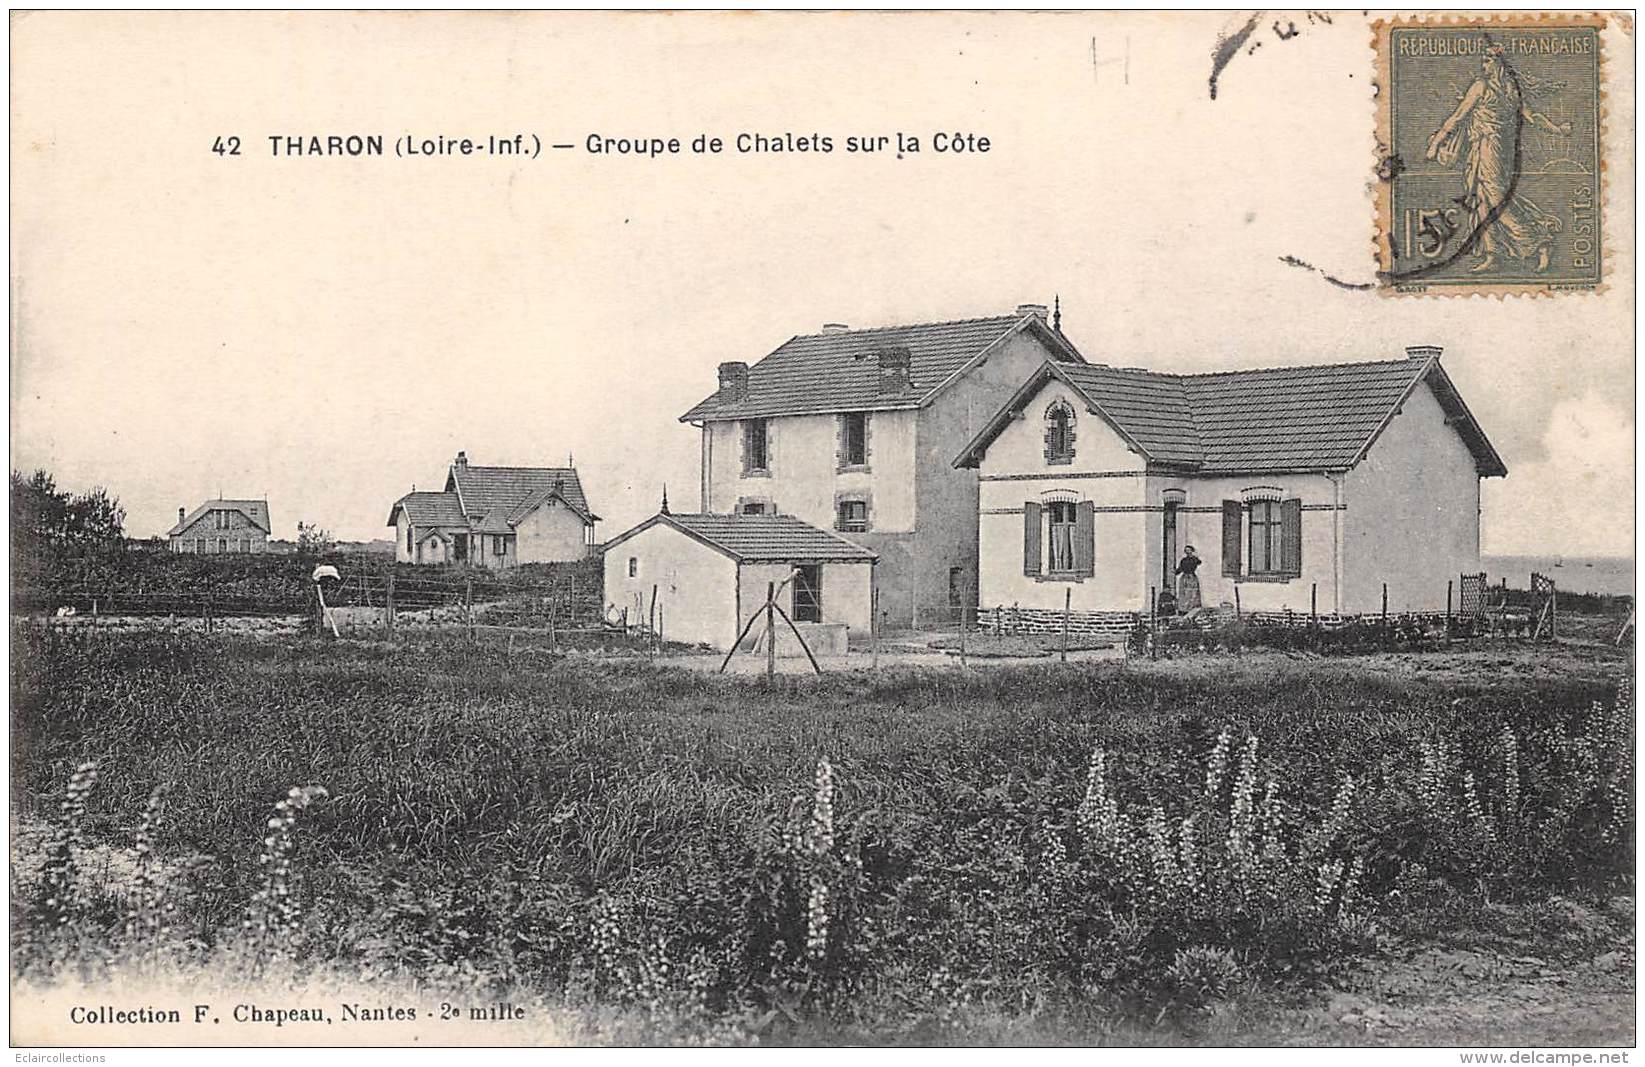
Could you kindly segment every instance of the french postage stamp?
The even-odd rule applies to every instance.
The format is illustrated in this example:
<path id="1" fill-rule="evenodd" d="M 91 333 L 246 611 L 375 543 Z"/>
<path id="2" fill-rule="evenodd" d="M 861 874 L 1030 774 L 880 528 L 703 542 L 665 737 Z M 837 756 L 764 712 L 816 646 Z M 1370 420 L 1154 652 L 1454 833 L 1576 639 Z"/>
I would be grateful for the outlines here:
<path id="1" fill-rule="evenodd" d="M 1601 40 L 1603 16 L 1520 14 L 1491 17 L 1423 17 L 1376 22 L 1374 28 L 1379 91 L 1377 137 L 1380 160 L 1376 241 L 1382 291 L 1392 293 L 1546 293 L 1597 289 L 1604 280 Z"/>

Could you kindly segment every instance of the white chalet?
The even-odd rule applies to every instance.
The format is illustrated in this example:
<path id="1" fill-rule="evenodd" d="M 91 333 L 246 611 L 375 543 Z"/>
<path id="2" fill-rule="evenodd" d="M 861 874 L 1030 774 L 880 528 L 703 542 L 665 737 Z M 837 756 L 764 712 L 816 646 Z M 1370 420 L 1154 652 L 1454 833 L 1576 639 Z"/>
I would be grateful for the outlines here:
<path id="1" fill-rule="evenodd" d="M 1146 612 L 1157 591 L 1176 587 L 1175 568 L 1188 544 L 1197 548 L 1204 605 L 1239 602 L 1244 610 L 1356 614 L 1380 611 L 1385 582 L 1390 612 L 1444 610 L 1448 582 L 1480 568 L 1480 479 L 1506 475 L 1506 468 L 1442 367 L 1438 347 L 1418 346 L 1399 360 L 1178 375 L 1091 364 L 1047 363 L 1034 372 L 953 462 L 979 474 L 980 608 L 1061 612 L 1067 598 L 1079 612 Z"/>

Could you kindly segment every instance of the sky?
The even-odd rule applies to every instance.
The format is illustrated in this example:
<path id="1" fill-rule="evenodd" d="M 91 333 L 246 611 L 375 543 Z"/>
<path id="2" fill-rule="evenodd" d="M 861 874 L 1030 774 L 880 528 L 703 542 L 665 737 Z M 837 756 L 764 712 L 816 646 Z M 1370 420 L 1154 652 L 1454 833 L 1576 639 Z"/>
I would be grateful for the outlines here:
<path id="1" fill-rule="evenodd" d="M 268 497 L 277 537 L 313 521 L 350 540 L 385 536 L 390 504 L 411 488 L 438 489 L 457 450 L 481 464 L 558 465 L 573 456 L 606 539 L 654 512 L 665 482 L 677 509 L 697 499 L 698 437 L 678 416 L 713 389 L 719 361 L 755 361 L 793 335 L 836 322 L 865 326 L 983 316 L 1060 296 L 1066 333 L 1091 361 L 1183 371 L 1401 357 L 1407 344 L 1443 345 L 1443 364 L 1511 471 L 1484 484 L 1482 536 L 1486 553 L 1632 554 L 1634 377 L 1631 151 L 1607 157 L 1605 223 L 1613 273 L 1606 291 L 1535 298 L 1399 297 L 1337 287 L 1293 259 L 1355 283 L 1373 272 L 1374 103 L 1369 29 L 1359 16 L 1279 16 L 1232 59 L 1209 98 L 1210 52 L 1242 20 L 1223 14 L 789 14 L 207 13 L 147 15 L 92 12 L 13 15 L 11 444 L 14 469 L 49 468 L 66 487 L 106 486 L 127 507 L 129 534 L 156 535 L 209 496 Z M 739 132 L 832 136 L 833 154 L 591 155 L 587 136 L 734 139 Z M 394 157 L 395 138 L 494 134 L 579 146 L 535 157 Z M 384 158 L 273 158 L 268 136 L 383 134 Z M 1623 37 L 1606 44 L 1611 136 L 1633 128 L 1631 46 Z M 922 138 L 920 155 L 844 153 L 845 137 L 903 132 Z M 937 130 L 988 136 L 988 153 L 932 153 Z M 242 139 L 239 157 L 209 151 L 227 135 Z"/>

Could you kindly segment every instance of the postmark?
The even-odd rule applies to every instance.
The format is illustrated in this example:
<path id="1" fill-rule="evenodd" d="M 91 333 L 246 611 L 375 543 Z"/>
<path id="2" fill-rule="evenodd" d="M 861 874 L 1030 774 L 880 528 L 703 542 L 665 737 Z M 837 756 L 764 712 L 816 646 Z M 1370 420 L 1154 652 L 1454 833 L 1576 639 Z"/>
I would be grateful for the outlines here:
<path id="1" fill-rule="evenodd" d="M 1377 248 L 1379 289 L 1387 293 L 1557 293 L 1598 289 L 1605 282 L 1607 253 L 1603 225 L 1603 83 L 1601 71 L 1602 16 L 1519 14 L 1490 17 L 1422 17 L 1374 23 L 1378 82 Z"/>

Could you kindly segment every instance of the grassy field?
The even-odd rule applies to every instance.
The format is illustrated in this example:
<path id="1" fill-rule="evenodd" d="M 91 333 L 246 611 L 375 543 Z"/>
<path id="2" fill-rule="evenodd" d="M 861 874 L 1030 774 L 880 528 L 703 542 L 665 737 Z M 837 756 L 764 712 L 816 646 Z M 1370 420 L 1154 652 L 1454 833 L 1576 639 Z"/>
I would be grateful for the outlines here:
<path id="1" fill-rule="evenodd" d="M 505 991 L 557 1012 L 556 1040 L 705 1042 L 884 1041 L 1375 1041 L 1402 1031 L 1376 991 L 1425 953 L 1539 960 L 1550 974 L 1621 950 L 1632 968 L 1633 722 L 1626 655 L 1599 647 L 1557 650 L 1547 671 L 1525 649 L 1348 660 L 1268 654 L 1149 663 L 864 672 L 760 680 L 711 676 L 627 660 L 418 638 L 392 644 L 13 627 L 14 959 L 29 982 L 93 981 L 132 966 Z M 1437 1039 L 1504 1032 L 1508 1013 L 1459 1011 Z M 1599 986 L 1629 1000 L 1611 959 Z M 1577 1034 L 1630 1041 L 1609 1022 Z"/>

